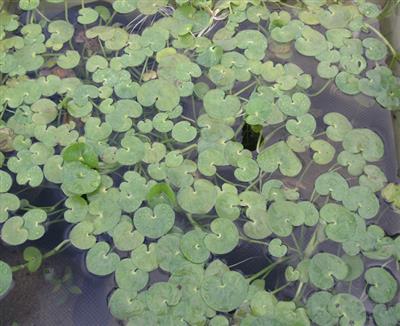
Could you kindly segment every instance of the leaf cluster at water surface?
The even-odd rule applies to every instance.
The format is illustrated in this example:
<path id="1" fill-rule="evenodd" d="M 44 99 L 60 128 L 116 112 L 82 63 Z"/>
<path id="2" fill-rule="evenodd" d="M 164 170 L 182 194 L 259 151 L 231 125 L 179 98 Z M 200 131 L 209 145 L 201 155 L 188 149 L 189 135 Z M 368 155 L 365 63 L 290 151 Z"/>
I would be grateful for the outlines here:
<path id="1" fill-rule="evenodd" d="M 334 90 L 350 101 L 353 94 L 359 101 L 371 101 L 388 110 L 400 109 L 399 79 L 385 64 L 386 58 L 395 62 L 400 56 L 375 26 L 382 9 L 364 0 L 346 2 L 323 0 L 284 1 L 276 0 L 116 0 L 109 6 L 85 3 L 71 9 L 65 1 L 65 12 L 53 19 L 46 9 L 63 0 L 18 1 L 20 17 L 0 8 L 0 238 L 6 246 L 25 246 L 19 266 L 0 259 L 0 297 L 6 295 L 19 278 L 19 270 L 37 271 L 45 260 L 70 245 L 84 252 L 87 272 L 100 277 L 113 276 L 115 286 L 107 302 L 113 316 L 129 325 L 358 325 L 396 326 L 400 321 L 399 290 L 400 237 L 384 227 L 385 207 L 400 211 L 400 186 L 386 176 L 385 145 L 378 129 L 370 129 L 352 115 L 315 107 L 313 97 Z M 46 254 L 35 247 L 35 241 L 52 232 L 51 223 L 70 223 L 68 238 Z M 24 193 L 50 188 L 61 201 L 37 208 Z M 230 261 L 245 244 L 259 247 L 238 263 Z M 252 275 L 244 266 L 257 257 L 265 267 Z M 282 276 L 278 283 L 268 277 L 277 265 Z M 162 281 L 154 281 L 153 272 L 165 275 Z M 314 65 L 316 76 L 309 75 L 310 65 Z"/>

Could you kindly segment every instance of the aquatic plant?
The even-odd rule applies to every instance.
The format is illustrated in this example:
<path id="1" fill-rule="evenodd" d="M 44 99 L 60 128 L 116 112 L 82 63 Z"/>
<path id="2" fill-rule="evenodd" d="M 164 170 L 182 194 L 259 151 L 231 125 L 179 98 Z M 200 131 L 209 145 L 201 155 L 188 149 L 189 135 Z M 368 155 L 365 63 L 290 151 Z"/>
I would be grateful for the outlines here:
<path id="1" fill-rule="evenodd" d="M 97 276 L 114 275 L 116 287 L 107 301 L 112 314 L 130 325 L 364 325 L 372 318 L 377 325 L 396 326 L 400 320 L 398 285 L 400 250 L 400 236 L 387 234 L 380 224 L 383 206 L 399 206 L 398 186 L 388 182 L 382 167 L 385 145 L 377 133 L 337 112 L 316 113 L 311 99 L 333 86 L 346 95 L 364 95 L 388 110 L 399 110 L 400 81 L 387 66 L 397 61 L 400 56 L 375 26 L 381 8 L 363 0 L 347 1 L 313 0 L 291 1 L 267 0 L 116 0 L 109 6 L 84 2 L 74 11 L 65 0 L 19 0 L 20 16 L 8 12 L 4 3 L 0 16 L 0 102 L 1 106 L 0 237 L 9 246 L 30 245 L 23 252 L 24 263 L 14 267 L 0 260 L 0 295 L 6 295 L 13 283 L 13 273 L 26 268 L 33 273 L 40 268 L 42 261 L 71 246 L 85 251 L 86 270 Z M 246 242 L 262 248 L 266 255 L 263 269 L 247 276 L 239 264 L 229 265 L 225 258 Z M 33 242 L 43 237 L 51 223 L 70 223 L 69 237 L 45 254 Z M 45 207 L 32 205 L 25 193 L 50 187 L 61 199 Z M 44 8 L 54 3 L 65 3 L 64 15 L 47 18 Z M 267 276 L 277 268 L 284 268 L 285 281 L 270 285 Z M 156 270 L 166 275 L 166 281 L 153 282 L 149 276 Z M 306 73 L 292 58 L 311 63 L 312 69 Z"/>

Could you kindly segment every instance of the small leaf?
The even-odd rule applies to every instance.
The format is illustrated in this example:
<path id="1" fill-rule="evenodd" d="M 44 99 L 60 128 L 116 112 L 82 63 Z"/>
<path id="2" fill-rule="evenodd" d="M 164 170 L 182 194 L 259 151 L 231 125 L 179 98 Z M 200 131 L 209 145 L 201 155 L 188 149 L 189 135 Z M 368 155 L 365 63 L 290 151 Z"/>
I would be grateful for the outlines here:
<path id="1" fill-rule="evenodd" d="M 23 256 L 24 260 L 27 261 L 26 265 L 29 271 L 32 273 L 38 270 L 40 267 L 42 263 L 42 254 L 38 248 L 34 247 L 27 247 L 24 249 Z"/>

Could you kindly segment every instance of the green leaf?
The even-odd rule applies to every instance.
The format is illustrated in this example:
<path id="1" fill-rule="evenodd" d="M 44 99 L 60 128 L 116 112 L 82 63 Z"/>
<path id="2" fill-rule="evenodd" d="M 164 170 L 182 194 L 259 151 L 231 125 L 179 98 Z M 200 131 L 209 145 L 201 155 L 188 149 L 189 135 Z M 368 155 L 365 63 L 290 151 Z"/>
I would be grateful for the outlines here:
<path id="1" fill-rule="evenodd" d="M 126 251 L 130 251 L 135 249 L 139 246 L 144 242 L 144 236 L 136 230 L 134 230 L 133 224 L 130 218 L 121 218 L 121 220 L 115 227 L 112 231 L 112 236 L 114 244 L 118 250 Z"/>
<path id="2" fill-rule="evenodd" d="M 328 45 L 324 36 L 319 32 L 308 26 L 305 26 L 301 33 L 301 37 L 297 38 L 295 45 L 296 50 L 301 54 L 305 56 L 316 56 L 322 52 L 327 49 Z"/>
<path id="3" fill-rule="evenodd" d="M 8 173 L 4 171 L 0 170 L 0 193 L 4 193 L 8 192 L 12 185 L 12 179 Z"/>
<path id="4" fill-rule="evenodd" d="M 369 188 L 362 186 L 356 186 L 350 188 L 347 192 L 343 200 L 344 206 L 353 211 L 357 211 L 360 216 L 366 219 L 372 218 L 376 216 L 379 210 L 380 205 L 378 199 L 375 195 Z"/>
<path id="5" fill-rule="evenodd" d="M 335 148 L 325 140 L 316 140 L 312 142 L 311 141 L 310 148 L 316 152 L 313 155 L 313 161 L 318 164 L 321 165 L 325 165 L 329 163 L 333 160 L 335 153 Z"/>
<path id="6" fill-rule="evenodd" d="M 303 114 L 305 115 L 298 116 L 297 115 L 296 120 L 291 119 L 286 122 L 286 128 L 290 134 L 291 134 L 298 137 L 304 137 L 309 136 L 313 134 L 316 128 L 316 122 L 314 118 L 311 114 Z"/>
<path id="7" fill-rule="evenodd" d="M 40 224 L 44 222 L 45 222 L 47 218 L 47 215 L 45 211 L 41 209 L 40 209 L 35 208 L 28 211 L 23 215 L 24 223 L 23 227 L 28 231 L 28 240 L 36 240 L 42 237 L 45 233 L 45 229 L 43 225 Z"/>
<path id="8" fill-rule="evenodd" d="M 146 197 L 146 201 L 147 201 L 150 207 L 154 207 L 158 204 L 162 203 L 169 204 L 173 208 L 176 204 L 176 197 L 174 192 L 168 183 L 158 183 L 151 187 L 147 193 Z"/>
<path id="9" fill-rule="evenodd" d="M 93 23 L 98 19 L 99 15 L 99 14 L 95 9 L 91 8 L 81 8 L 79 11 L 79 15 L 77 19 L 80 24 L 89 24 Z"/>
<path id="10" fill-rule="evenodd" d="M 166 314 L 169 307 L 177 305 L 181 298 L 182 294 L 178 288 L 172 284 L 165 282 L 159 282 L 152 285 L 146 294 L 146 301 L 148 309 L 155 314 Z"/>
<path id="11" fill-rule="evenodd" d="M 210 228 L 213 234 L 208 234 L 204 239 L 204 243 L 208 250 L 215 254 L 225 254 L 233 250 L 237 245 L 239 241 L 239 233 L 234 223 L 228 219 L 222 218 L 217 218 L 210 223 Z"/>
<path id="12" fill-rule="evenodd" d="M 63 173 L 63 187 L 67 192 L 78 195 L 91 193 L 96 190 L 99 186 L 101 181 L 101 176 L 97 171 L 92 169 L 86 165 L 77 161 L 64 164 Z"/>
<path id="13" fill-rule="evenodd" d="M 98 168 L 98 157 L 92 146 L 88 144 L 84 143 L 76 143 L 71 145 L 70 145 L 63 150 L 62 153 L 63 160 L 66 162 L 73 162 L 78 161 L 92 168 Z"/>
<path id="14" fill-rule="evenodd" d="M 328 138 L 336 142 L 341 141 L 343 141 L 344 138 L 348 132 L 352 129 L 352 125 L 351 124 L 347 118 L 341 114 L 336 112 L 333 112 L 326 114 L 323 119 L 324 123 L 328 126 L 326 130 L 326 135 L 327 133 Z"/>
<path id="15" fill-rule="evenodd" d="M 137 0 L 117 0 L 112 3 L 112 5 L 114 10 L 119 13 L 124 14 L 129 13 L 135 10 L 137 6 Z"/>
<path id="16" fill-rule="evenodd" d="M 79 64 L 80 58 L 80 56 L 78 52 L 77 51 L 67 50 L 65 54 L 60 56 L 57 61 L 58 66 L 59 66 L 64 69 L 71 69 L 75 67 Z"/>
<path id="17" fill-rule="evenodd" d="M 157 204 L 153 210 L 147 207 L 143 207 L 138 209 L 135 213 L 134 218 L 134 224 L 137 230 L 142 234 L 147 237 L 152 238 L 159 238 L 166 233 L 173 227 L 175 219 L 175 214 L 173 210 L 170 205 L 166 204 Z"/>
<path id="18" fill-rule="evenodd" d="M 28 270 L 32 273 L 38 270 L 40 267 L 42 263 L 42 254 L 40 250 L 35 247 L 27 247 L 24 249 L 23 256 L 24 260 L 27 262 L 26 265 Z"/>
<path id="19" fill-rule="evenodd" d="M 19 0 L 19 8 L 26 11 L 32 10 L 38 7 L 40 3 L 40 0 Z"/>
<path id="20" fill-rule="evenodd" d="M 204 240 L 207 234 L 199 229 L 194 229 L 184 234 L 181 239 L 180 244 L 180 249 L 185 258 L 192 262 L 197 264 L 205 262 L 209 258 L 210 254 L 209 250 L 204 242 Z"/>
<path id="21" fill-rule="evenodd" d="M 358 78 L 354 75 L 348 72 L 344 71 L 337 73 L 335 80 L 336 86 L 344 93 L 350 95 L 355 95 L 359 93 L 360 92 L 359 85 L 359 78 Z"/>
<path id="22" fill-rule="evenodd" d="M 119 256 L 116 253 L 110 252 L 110 247 L 108 243 L 101 241 L 102 242 L 97 242 L 94 246 L 90 248 L 86 256 L 86 265 L 89 272 L 96 275 L 101 276 L 105 276 L 110 274 L 114 272 L 120 260 Z"/>
<path id="23" fill-rule="evenodd" d="M 131 256 L 131 258 L 134 264 L 141 270 L 146 272 L 150 272 L 156 269 L 157 269 L 158 265 L 157 254 L 157 244 L 155 243 L 151 243 L 148 247 L 144 244 L 141 245 L 132 251 Z"/>
<path id="24" fill-rule="evenodd" d="M 174 125 L 174 126 L 172 130 L 172 137 L 177 141 L 181 143 L 186 143 L 190 142 L 195 138 L 197 134 L 197 130 L 187 121 L 181 121 Z"/>
<path id="25" fill-rule="evenodd" d="M 187 186 L 180 189 L 177 195 L 177 200 L 179 205 L 186 211 L 193 214 L 205 214 L 209 212 L 214 206 L 216 201 L 216 190 L 214 185 L 210 181 L 200 179 L 195 181 L 193 187 Z"/>
<path id="26" fill-rule="evenodd" d="M 34 113 L 32 116 L 32 121 L 38 124 L 47 124 L 55 120 L 59 112 L 58 111 L 56 104 L 52 101 L 51 100 L 42 98 L 32 104 L 31 109 Z"/>
<path id="27" fill-rule="evenodd" d="M 16 246 L 21 244 L 28 240 L 29 232 L 23 227 L 24 223 L 24 219 L 19 216 L 13 216 L 7 220 L 3 225 L 1 231 L 1 239 L 6 243 L 13 246 Z"/>
<path id="28" fill-rule="evenodd" d="M 270 240 L 268 247 L 268 250 L 272 256 L 280 258 L 281 257 L 285 256 L 287 252 L 287 246 L 283 244 L 281 240 L 277 238 Z"/>
<path id="29" fill-rule="evenodd" d="M 349 152 L 354 154 L 361 153 L 365 160 L 369 162 L 374 162 L 379 160 L 383 157 L 384 151 L 384 145 L 380 137 L 374 132 L 368 129 L 353 129 L 347 133 L 343 140 L 343 148 Z"/>
<path id="30" fill-rule="evenodd" d="M 348 274 L 344 280 L 345 281 L 352 281 L 357 279 L 361 276 L 364 271 L 364 263 L 361 257 L 359 256 L 354 256 L 344 255 L 340 258 L 347 264 L 349 270 Z"/>
<path id="31" fill-rule="evenodd" d="M 381 40 L 374 38 L 364 38 L 362 42 L 363 45 L 366 49 L 366 56 L 368 59 L 377 61 L 385 59 L 387 55 L 388 51 L 386 46 Z"/>
<path id="32" fill-rule="evenodd" d="M 240 101 L 237 97 L 233 95 L 229 95 L 225 96 L 225 92 L 220 89 L 212 89 L 205 94 L 203 101 L 204 108 L 207 114 L 211 117 L 217 119 L 225 119 L 231 117 L 236 117 L 236 116 L 240 110 Z"/>
<path id="33" fill-rule="evenodd" d="M 137 292 L 128 290 L 124 288 L 122 289 L 117 289 L 112 293 L 108 303 L 109 309 L 113 316 L 119 319 L 127 319 L 141 313 L 144 309 L 143 305 L 140 301 L 136 299 L 137 295 Z"/>
<path id="34" fill-rule="evenodd" d="M 344 242 L 352 239 L 356 231 L 357 226 L 356 221 L 354 214 L 344 207 L 340 205 L 333 203 L 329 203 L 324 205 L 320 211 L 320 215 L 322 220 L 324 220 L 327 224 L 325 228 L 325 232 L 328 238 L 334 241 L 339 242 Z"/>
<path id="35" fill-rule="evenodd" d="M 367 270 L 364 277 L 366 281 L 370 286 L 368 290 L 368 295 L 374 302 L 379 303 L 386 303 L 392 300 L 395 296 L 397 292 L 398 286 L 396 279 L 387 271 L 383 268 L 378 267 L 374 267 Z"/>
<path id="36" fill-rule="evenodd" d="M 205 277 L 201 285 L 201 295 L 208 306 L 217 311 L 224 312 L 228 312 L 239 307 L 246 298 L 248 291 L 248 281 L 239 273 L 231 271 L 227 271 L 220 275 L 211 275 Z"/>
<path id="37" fill-rule="evenodd" d="M 127 258 L 120 261 L 116 267 L 115 274 L 115 278 L 116 282 L 119 287 L 132 293 L 138 292 L 143 289 L 147 284 L 149 280 L 149 274 L 146 272 L 141 270 L 135 265 L 131 259 Z"/>
<path id="38" fill-rule="evenodd" d="M 10 288 L 12 284 L 12 272 L 11 268 L 8 264 L 3 261 L 0 260 L 0 296 L 3 296 Z"/>
<path id="39" fill-rule="evenodd" d="M 337 172 L 328 172 L 322 174 L 318 176 L 315 182 L 315 189 L 318 194 L 325 196 L 331 194 L 332 198 L 338 201 L 342 201 L 344 198 L 346 193 L 349 188 L 347 181 Z"/>
<path id="40" fill-rule="evenodd" d="M 293 226 L 298 226 L 304 223 L 305 219 L 305 215 L 303 210 L 299 209 L 296 203 L 291 202 L 283 200 L 279 200 L 271 204 L 268 209 L 268 224 L 272 231 L 277 235 L 281 237 L 285 237 L 290 235 L 293 229 Z"/>
<path id="41" fill-rule="evenodd" d="M 280 171 L 283 175 L 292 177 L 297 175 L 300 173 L 302 166 L 301 162 L 285 142 L 279 141 L 260 152 L 257 158 L 257 161 L 261 169 L 265 172 L 271 173 L 279 168 Z"/>
<path id="42" fill-rule="evenodd" d="M 344 262 L 338 257 L 332 254 L 326 253 L 319 253 L 312 257 L 311 262 L 309 268 L 309 275 L 311 283 L 317 287 L 324 290 L 332 288 L 334 284 L 334 277 L 339 280 L 345 279 L 348 273 L 348 268 L 345 262 Z"/>
<path id="43" fill-rule="evenodd" d="M 77 248 L 83 250 L 89 249 L 93 247 L 96 243 L 96 238 L 93 234 L 95 228 L 93 224 L 94 223 L 92 223 L 88 221 L 82 221 L 75 225 L 72 229 L 69 235 L 70 240 L 71 238 L 71 243 Z"/>
<path id="44" fill-rule="evenodd" d="M 282 112 L 287 115 L 292 116 L 297 116 L 295 117 L 301 116 L 307 113 L 311 106 L 311 102 L 308 96 L 303 93 L 297 92 L 292 95 L 293 96 L 285 95 L 280 96 L 277 102 L 277 105 Z"/>

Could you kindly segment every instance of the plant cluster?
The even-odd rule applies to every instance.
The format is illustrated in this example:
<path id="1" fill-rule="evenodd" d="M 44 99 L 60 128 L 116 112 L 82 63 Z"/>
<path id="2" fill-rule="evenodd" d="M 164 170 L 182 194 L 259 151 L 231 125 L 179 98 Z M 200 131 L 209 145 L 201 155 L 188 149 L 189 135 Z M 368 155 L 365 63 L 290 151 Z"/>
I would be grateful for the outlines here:
<path id="1" fill-rule="evenodd" d="M 8 13 L 4 4 L 0 16 L 0 114 L 0 205 L 1 241 L 15 247 L 40 239 L 52 223 L 66 222 L 71 225 L 68 237 L 47 254 L 30 245 L 24 252 L 25 263 L 12 267 L 0 260 L 0 297 L 12 287 L 13 273 L 25 268 L 33 272 L 41 267 L 41 261 L 71 246 L 85 251 L 86 270 L 97 276 L 114 275 L 116 287 L 108 299 L 111 314 L 130 325 L 291 325 L 364 325 L 373 320 L 376 325 L 395 326 L 400 322 L 399 284 L 400 237 L 387 234 L 379 224 L 381 206 L 400 206 L 400 189 L 388 181 L 382 168 L 385 145 L 377 133 L 337 112 L 316 115 L 311 99 L 333 85 L 346 95 L 366 95 L 388 110 L 400 108 L 400 83 L 384 61 L 395 62 L 400 56 L 375 26 L 381 10 L 368 1 L 298 0 L 291 1 L 267 0 L 115 0 L 111 6 L 84 2 L 74 11 L 65 0 L 19 0 L 20 16 Z M 256 275 L 244 275 L 239 266 L 229 266 L 225 257 L 245 242 L 262 247 L 270 258 Z M 61 199 L 47 207 L 35 207 L 26 196 L 27 192 L 50 187 Z M 274 287 L 266 278 L 278 266 L 285 266 L 285 282 Z M 41 10 L 54 3 L 65 3 L 64 13 L 54 19 Z M 293 62 L 293 57 L 304 58 L 314 67 L 308 72 Z M 153 282 L 154 270 L 165 276 L 163 281 Z M 325 85 L 315 93 L 315 83 Z M 279 297 L 289 288 L 292 294 Z"/>

